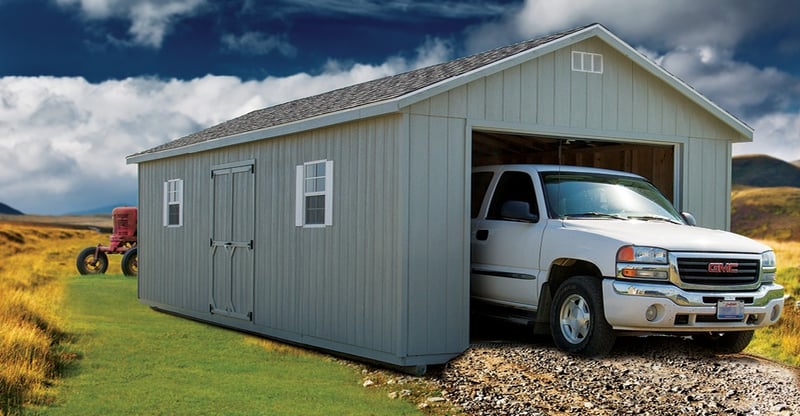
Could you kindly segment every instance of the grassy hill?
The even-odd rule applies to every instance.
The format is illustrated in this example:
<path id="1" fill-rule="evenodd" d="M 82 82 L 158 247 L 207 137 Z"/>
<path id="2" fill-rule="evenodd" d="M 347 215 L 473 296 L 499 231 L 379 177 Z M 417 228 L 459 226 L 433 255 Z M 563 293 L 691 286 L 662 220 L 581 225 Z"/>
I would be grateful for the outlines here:
<path id="1" fill-rule="evenodd" d="M 800 166 L 764 155 L 748 155 L 734 158 L 732 164 L 732 174 L 733 190 L 731 196 L 731 231 L 754 238 L 781 241 L 800 241 Z"/>
<path id="2" fill-rule="evenodd" d="M 800 187 L 800 166 L 778 159 L 764 155 L 747 155 L 735 157 L 732 162 L 732 181 L 733 185 L 740 185 L 756 187 Z"/>
<path id="3" fill-rule="evenodd" d="M 800 188 L 794 187 L 767 187 L 763 188 L 749 187 L 738 187 L 733 190 L 731 197 L 731 227 L 733 232 L 759 239 L 771 239 L 781 241 L 800 241 Z"/>

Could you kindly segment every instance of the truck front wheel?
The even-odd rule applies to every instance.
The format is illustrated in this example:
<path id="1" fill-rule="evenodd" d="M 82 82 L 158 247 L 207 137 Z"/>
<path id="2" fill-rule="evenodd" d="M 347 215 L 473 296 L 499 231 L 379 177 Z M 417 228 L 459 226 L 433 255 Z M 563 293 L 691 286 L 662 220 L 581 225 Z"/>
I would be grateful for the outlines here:
<path id="1" fill-rule="evenodd" d="M 551 334 L 557 347 L 568 352 L 591 357 L 603 356 L 609 353 L 613 347 L 616 337 L 615 333 L 606 320 L 603 311 L 601 279 L 595 277 L 585 276 L 576 276 L 565 281 L 557 290 L 554 296 L 550 314 Z"/>

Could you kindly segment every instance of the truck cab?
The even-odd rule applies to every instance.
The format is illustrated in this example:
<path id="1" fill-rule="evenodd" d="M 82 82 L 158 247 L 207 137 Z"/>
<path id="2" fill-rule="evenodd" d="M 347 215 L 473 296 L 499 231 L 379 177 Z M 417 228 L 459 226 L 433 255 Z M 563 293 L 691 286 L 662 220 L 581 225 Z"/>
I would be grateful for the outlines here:
<path id="1" fill-rule="evenodd" d="M 550 332 L 556 345 L 565 351 L 596 357 L 609 353 L 619 335 L 668 334 L 688 336 L 721 352 L 739 352 L 749 344 L 755 330 L 778 322 L 783 306 L 783 288 L 775 283 L 776 265 L 774 252 L 767 246 L 734 233 L 695 226 L 692 215 L 678 212 L 658 189 L 641 176 L 620 171 L 570 166 L 536 165 L 497 165 L 474 168 L 472 179 L 471 234 L 471 297 L 474 311 L 532 324 L 536 332 Z"/>

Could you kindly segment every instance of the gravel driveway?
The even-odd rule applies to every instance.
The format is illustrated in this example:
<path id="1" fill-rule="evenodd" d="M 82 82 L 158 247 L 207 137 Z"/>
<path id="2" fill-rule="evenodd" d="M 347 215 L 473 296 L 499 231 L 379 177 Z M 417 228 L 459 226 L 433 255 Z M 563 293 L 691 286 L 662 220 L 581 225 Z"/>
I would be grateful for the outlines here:
<path id="1" fill-rule="evenodd" d="M 504 328 L 502 341 L 492 341 L 492 331 L 473 336 L 473 347 L 446 366 L 439 377 L 446 398 L 472 415 L 555 415 L 568 414 L 613 415 L 635 414 L 648 415 L 800 415 L 800 389 L 798 385 L 798 370 L 745 354 L 715 355 L 697 347 L 687 339 L 669 337 L 619 338 L 612 354 L 604 359 L 588 359 L 569 355 L 557 350 L 547 338 L 533 338 L 519 331 L 509 339 L 508 328 Z"/>

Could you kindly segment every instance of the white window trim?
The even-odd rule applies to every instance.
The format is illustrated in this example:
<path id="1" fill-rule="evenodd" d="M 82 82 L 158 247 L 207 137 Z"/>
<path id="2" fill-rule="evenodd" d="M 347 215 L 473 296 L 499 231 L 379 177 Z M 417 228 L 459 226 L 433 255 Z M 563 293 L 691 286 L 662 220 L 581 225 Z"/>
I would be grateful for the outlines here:
<path id="1" fill-rule="evenodd" d="M 603 72 L 603 55 L 599 54 L 579 51 L 572 51 L 571 59 L 572 71 L 602 74 Z"/>
<path id="2" fill-rule="evenodd" d="M 177 227 L 181 227 L 183 223 L 184 204 L 183 203 L 183 179 L 173 179 L 163 182 L 163 226 L 172 228 Z M 178 224 L 169 224 L 169 208 L 173 205 L 178 205 Z M 174 194 L 175 192 L 175 200 L 170 200 L 170 184 L 174 183 L 175 185 Z"/>
<path id="3" fill-rule="evenodd" d="M 322 228 L 328 226 L 332 226 L 333 212 L 333 161 L 324 159 L 315 161 L 305 162 L 304 164 L 296 166 L 296 200 L 295 223 L 296 227 L 313 228 Z M 320 163 L 325 163 L 325 188 L 324 192 L 305 192 L 305 170 L 306 166 Z M 305 224 L 305 206 L 306 196 L 324 195 L 324 200 L 325 208 L 323 224 Z"/>

